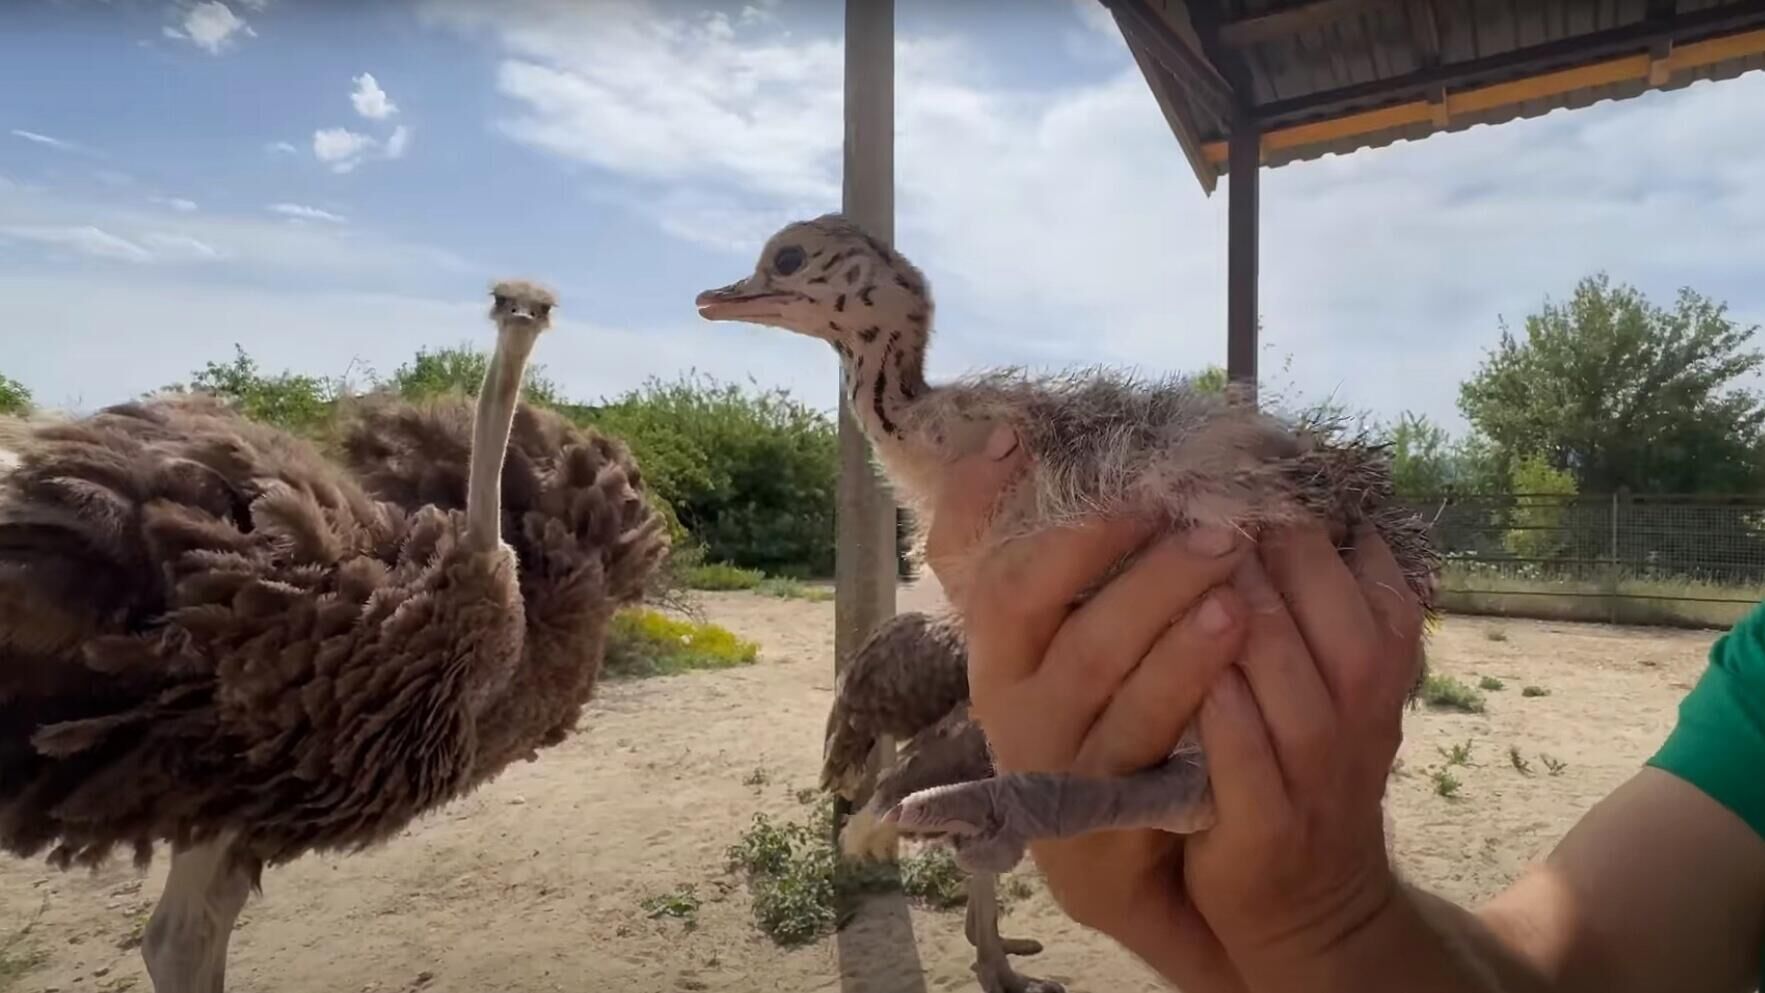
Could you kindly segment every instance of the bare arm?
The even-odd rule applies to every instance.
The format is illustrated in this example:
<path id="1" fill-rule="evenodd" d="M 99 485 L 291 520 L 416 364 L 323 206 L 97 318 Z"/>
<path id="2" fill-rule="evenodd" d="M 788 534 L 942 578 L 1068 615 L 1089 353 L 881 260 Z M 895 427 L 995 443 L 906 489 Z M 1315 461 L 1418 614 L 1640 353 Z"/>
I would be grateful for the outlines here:
<path id="1" fill-rule="evenodd" d="M 1475 913 L 1417 890 L 1402 890 L 1382 917 L 1342 943 L 1328 987 L 1334 989 L 1524 993 L 1740 993 L 1756 989 L 1765 957 L 1765 842 L 1746 823 L 1695 787 L 1661 770 L 1646 768 L 1594 807 L 1569 833 L 1547 859 Z M 1297 975 L 1272 983 L 1251 982 L 1254 989 L 1322 988 L 1316 971 L 1310 981 Z"/>

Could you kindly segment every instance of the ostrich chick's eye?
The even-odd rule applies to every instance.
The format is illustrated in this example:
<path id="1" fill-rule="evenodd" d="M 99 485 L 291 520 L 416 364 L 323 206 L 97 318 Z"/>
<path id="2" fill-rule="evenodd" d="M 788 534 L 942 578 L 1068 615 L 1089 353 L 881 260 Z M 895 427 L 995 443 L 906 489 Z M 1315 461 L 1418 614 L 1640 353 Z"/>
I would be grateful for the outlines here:
<path id="1" fill-rule="evenodd" d="M 504 308 L 507 304 L 507 298 L 501 294 L 493 294 L 493 305 L 497 308 Z"/>
<path id="2" fill-rule="evenodd" d="M 795 245 L 788 245 L 778 250 L 774 257 L 773 267 L 776 273 L 783 276 L 789 276 L 801 268 L 807 260 L 804 249 Z"/>

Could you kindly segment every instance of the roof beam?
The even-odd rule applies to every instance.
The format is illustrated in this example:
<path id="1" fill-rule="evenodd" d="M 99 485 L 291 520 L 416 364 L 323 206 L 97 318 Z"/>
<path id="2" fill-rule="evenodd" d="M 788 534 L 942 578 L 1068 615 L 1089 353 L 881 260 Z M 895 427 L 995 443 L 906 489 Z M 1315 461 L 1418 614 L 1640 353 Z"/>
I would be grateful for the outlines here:
<path id="1" fill-rule="evenodd" d="M 1398 0 L 1314 0 L 1306 3 L 1275 12 L 1222 22 L 1219 27 L 1219 39 L 1224 45 L 1242 47 L 1282 39 L 1304 30 L 1343 19 L 1371 7 L 1391 4 Z"/>
<path id="2" fill-rule="evenodd" d="M 1183 84 L 1184 89 L 1201 99 L 1209 112 L 1222 122 L 1231 121 L 1238 103 L 1238 96 L 1216 67 L 1181 38 L 1146 0 L 1100 0 L 1114 16 L 1129 45 L 1144 48 Z"/>
<path id="3" fill-rule="evenodd" d="M 1683 47 L 1685 38 L 1765 27 L 1765 0 L 1748 1 L 1678 16 L 1666 21 L 1649 21 L 1533 46 L 1488 57 L 1421 69 L 1405 76 L 1344 87 L 1308 96 L 1270 102 L 1257 107 L 1257 116 L 1266 131 L 1302 123 L 1306 120 L 1362 110 L 1368 104 L 1427 98 L 1429 90 L 1440 86 L 1450 90 L 1462 89 L 1556 61 L 1574 61 L 1633 53 L 1644 54 L 1657 42 L 1668 41 Z"/>

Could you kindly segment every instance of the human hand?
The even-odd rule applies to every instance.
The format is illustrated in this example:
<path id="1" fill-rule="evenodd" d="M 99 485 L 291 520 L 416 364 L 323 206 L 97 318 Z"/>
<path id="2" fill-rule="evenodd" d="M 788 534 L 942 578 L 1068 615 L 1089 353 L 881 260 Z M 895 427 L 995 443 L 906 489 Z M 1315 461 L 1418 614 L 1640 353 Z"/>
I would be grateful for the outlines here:
<path id="1" fill-rule="evenodd" d="M 1225 529 L 1156 538 L 1133 564 L 1076 609 L 1074 599 L 1115 563 L 1156 536 L 1152 522 L 1122 520 L 1042 532 L 996 548 L 968 568 L 950 569 L 978 536 L 1003 486 L 1023 467 L 1007 436 L 948 470 L 927 540 L 927 561 L 966 618 L 972 711 L 986 733 L 1001 771 L 1048 771 L 1110 776 L 1136 771 L 1165 759 L 1175 740 L 1160 741 L 1161 729 L 1190 724 L 1214 678 L 1234 660 L 1243 644 L 1245 607 L 1225 583 L 1250 546 Z M 1185 897 L 1182 880 L 1182 838 L 1158 830 L 1096 832 L 1069 840 L 1035 842 L 1030 848 L 1057 902 L 1074 919 L 1110 934 L 1144 957 L 1174 963 L 1168 974 L 1189 990 L 1233 989 L 1230 966 Z"/>
<path id="2" fill-rule="evenodd" d="M 1381 799 L 1402 734 L 1402 712 L 1421 660 L 1422 610 L 1386 544 L 1369 528 L 1357 532 L 1346 562 L 1322 526 L 1307 525 L 1269 533 L 1233 579 L 1252 615 L 1241 664 L 1216 681 L 1201 709 L 1200 728 L 1214 792 L 1217 820 L 1214 828 L 1189 839 L 1184 851 L 1184 875 L 1190 896 L 1249 989 L 1328 989 L 1317 969 L 1333 948 L 1386 912 L 1397 892 L 1386 851 Z"/>

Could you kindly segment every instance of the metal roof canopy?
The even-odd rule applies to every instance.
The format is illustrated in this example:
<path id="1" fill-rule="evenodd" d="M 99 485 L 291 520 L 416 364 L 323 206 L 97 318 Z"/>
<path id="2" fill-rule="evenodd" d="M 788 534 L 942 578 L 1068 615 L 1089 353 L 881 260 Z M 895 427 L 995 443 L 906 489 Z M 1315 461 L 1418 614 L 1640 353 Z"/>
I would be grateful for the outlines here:
<path id="1" fill-rule="evenodd" d="M 1234 174 L 1228 193 L 1228 374 L 1252 386 L 1256 378 L 1257 169 L 1523 118 L 1687 85 L 1699 79 L 1726 79 L 1765 65 L 1765 0 L 1100 0 L 1110 11 L 1204 191 L 1212 193 L 1221 175 Z"/>

